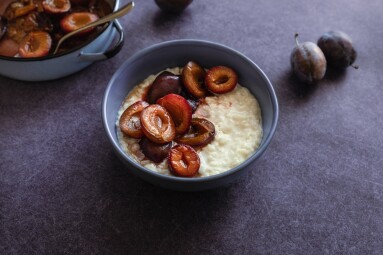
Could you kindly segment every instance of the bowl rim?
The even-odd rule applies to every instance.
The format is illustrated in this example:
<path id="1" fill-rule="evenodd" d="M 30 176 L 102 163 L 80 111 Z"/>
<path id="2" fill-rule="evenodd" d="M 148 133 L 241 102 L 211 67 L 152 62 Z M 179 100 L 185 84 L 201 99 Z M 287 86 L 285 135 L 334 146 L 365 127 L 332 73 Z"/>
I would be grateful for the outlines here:
<path id="1" fill-rule="evenodd" d="M 104 128 L 108 138 L 117 154 L 135 167 L 147 174 L 165 181 L 189 183 L 202 183 L 216 181 L 224 178 L 237 172 L 251 164 L 263 154 L 269 145 L 275 133 L 278 122 L 279 114 L 279 109 L 277 97 L 274 89 L 270 81 L 263 71 L 249 58 L 240 52 L 232 48 L 222 44 L 206 40 L 196 39 L 176 39 L 157 43 L 140 50 L 127 59 L 117 70 L 110 79 L 105 91 L 102 102 L 102 119 Z M 273 110 L 273 117 L 271 123 L 270 131 L 263 143 L 254 153 L 243 162 L 235 167 L 221 173 L 205 177 L 191 178 L 187 178 L 161 174 L 146 168 L 127 155 L 120 146 L 117 139 L 115 141 L 113 138 L 112 132 L 116 132 L 116 130 L 109 130 L 107 120 L 107 104 L 109 95 L 115 81 L 128 66 L 144 56 L 160 49 L 179 45 L 189 46 L 194 45 L 217 48 L 237 55 L 255 68 L 264 81 L 269 92 Z"/>
<path id="2" fill-rule="evenodd" d="M 54 54 L 49 54 L 45 56 L 40 57 L 28 58 L 14 57 L 4 56 L 0 55 L 0 61 L 3 60 L 14 62 L 29 62 L 42 61 L 57 58 L 63 56 L 69 55 L 77 51 L 86 47 L 98 38 L 109 28 L 113 25 L 113 22 L 109 22 L 108 25 L 104 25 L 100 31 L 98 31 L 92 39 L 87 40 L 81 44 L 69 50 L 53 55 Z M 112 11 L 112 12 L 116 11 L 119 6 L 119 1 L 121 0 L 114 0 L 114 2 L 112 6 L 111 5 Z"/>

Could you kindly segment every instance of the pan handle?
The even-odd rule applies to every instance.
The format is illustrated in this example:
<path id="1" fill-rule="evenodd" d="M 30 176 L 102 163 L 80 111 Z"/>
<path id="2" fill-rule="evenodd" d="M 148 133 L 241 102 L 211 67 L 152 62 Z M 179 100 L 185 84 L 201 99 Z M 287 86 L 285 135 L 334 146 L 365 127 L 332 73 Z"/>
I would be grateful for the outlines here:
<path id="1" fill-rule="evenodd" d="M 122 48 L 124 44 L 125 39 L 123 29 L 121 25 L 118 21 L 117 19 L 113 21 L 113 25 L 119 34 L 119 38 L 115 45 L 110 49 L 104 52 L 100 53 L 87 53 L 81 52 L 78 57 L 82 60 L 87 61 L 99 61 L 108 59 L 113 57 L 118 53 L 119 53 Z"/>

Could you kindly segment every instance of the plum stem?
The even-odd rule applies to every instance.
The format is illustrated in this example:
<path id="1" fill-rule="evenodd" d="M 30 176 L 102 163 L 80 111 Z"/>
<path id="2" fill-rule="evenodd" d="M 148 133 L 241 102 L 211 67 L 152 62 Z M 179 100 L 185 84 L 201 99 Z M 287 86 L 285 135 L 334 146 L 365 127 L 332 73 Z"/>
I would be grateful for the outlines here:
<path id="1" fill-rule="evenodd" d="M 299 33 L 296 32 L 294 36 L 296 45 L 299 46 L 298 38 L 299 34 Z"/>

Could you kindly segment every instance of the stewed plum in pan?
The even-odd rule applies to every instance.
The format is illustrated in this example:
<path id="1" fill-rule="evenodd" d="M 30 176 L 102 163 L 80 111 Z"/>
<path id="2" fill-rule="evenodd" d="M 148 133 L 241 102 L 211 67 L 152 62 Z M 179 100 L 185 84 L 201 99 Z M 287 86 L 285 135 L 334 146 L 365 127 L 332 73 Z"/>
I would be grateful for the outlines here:
<path id="1" fill-rule="evenodd" d="M 42 57 L 50 54 L 60 38 L 66 34 L 98 19 L 112 12 L 111 6 L 104 0 L 89 0 L 85 1 L 65 0 L 16 0 L 11 2 L 7 1 L 0 3 L 0 9 L 3 13 L 0 12 L 0 56 L 18 57 L 27 58 Z M 92 39 L 102 30 L 102 26 L 93 29 L 87 30 L 73 38 L 67 40 L 59 49 L 59 53 L 72 49 Z"/>

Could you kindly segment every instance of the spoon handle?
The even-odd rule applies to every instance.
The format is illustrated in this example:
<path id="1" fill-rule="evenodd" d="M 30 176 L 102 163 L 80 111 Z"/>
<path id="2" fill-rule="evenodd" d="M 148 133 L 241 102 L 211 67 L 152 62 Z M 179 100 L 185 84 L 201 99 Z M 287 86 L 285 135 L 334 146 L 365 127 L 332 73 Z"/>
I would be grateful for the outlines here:
<path id="1" fill-rule="evenodd" d="M 80 32 L 90 28 L 96 26 L 103 24 L 118 18 L 125 15 L 126 14 L 131 11 L 134 6 L 134 2 L 132 1 L 125 5 L 115 12 L 110 13 L 110 14 L 105 16 L 100 19 L 86 25 L 80 28 L 65 35 L 59 40 L 53 53 L 54 54 L 56 54 L 59 48 L 64 41 L 70 37 Z"/>

